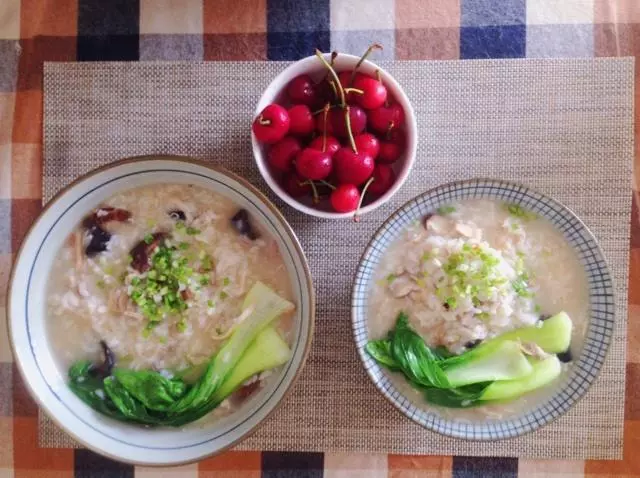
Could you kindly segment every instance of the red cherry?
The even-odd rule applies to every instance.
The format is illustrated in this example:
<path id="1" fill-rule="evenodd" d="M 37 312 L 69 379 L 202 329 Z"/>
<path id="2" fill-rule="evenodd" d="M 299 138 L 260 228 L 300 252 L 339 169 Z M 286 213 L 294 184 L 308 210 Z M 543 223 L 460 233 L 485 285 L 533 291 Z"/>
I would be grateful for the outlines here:
<path id="1" fill-rule="evenodd" d="M 402 152 L 401 148 L 397 144 L 388 142 L 382 142 L 380 147 L 380 151 L 379 155 L 377 159 L 380 163 L 392 163 L 399 159 Z"/>
<path id="2" fill-rule="evenodd" d="M 315 85 L 317 99 L 313 106 L 316 110 L 322 108 L 325 104 L 334 102 L 336 99 L 333 89 L 329 82 L 331 77 L 325 78 Z"/>
<path id="3" fill-rule="evenodd" d="M 253 122 L 252 129 L 255 136 L 258 141 L 268 144 L 275 143 L 285 137 L 289 129 L 290 124 L 290 120 L 286 109 L 276 104 L 272 104 L 267 106 Z"/>
<path id="4" fill-rule="evenodd" d="M 372 174 L 375 164 L 373 157 L 366 151 L 355 153 L 351 148 L 343 147 L 335 153 L 334 158 L 336 177 L 339 183 L 344 184 L 350 184 L 359 185 L 366 181 Z"/>
<path id="5" fill-rule="evenodd" d="M 328 153 L 307 147 L 298 153 L 295 164 L 298 174 L 304 178 L 314 180 L 321 180 L 326 178 L 331 172 L 333 163 L 332 158 Z"/>
<path id="6" fill-rule="evenodd" d="M 299 104 L 292 107 L 288 111 L 290 122 L 289 132 L 294 135 L 305 136 L 309 135 L 313 132 L 315 124 L 314 123 L 314 119 L 310 108 L 306 105 Z"/>
<path id="7" fill-rule="evenodd" d="M 367 123 L 367 116 L 363 109 L 357 106 L 349 106 L 349 114 L 352 132 L 354 136 L 359 134 L 364 130 Z M 345 109 L 338 108 L 331 111 L 330 121 L 331 121 L 333 128 L 333 133 L 340 138 L 344 138 L 348 137 L 348 131 L 346 126 Z"/>
<path id="8" fill-rule="evenodd" d="M 293 172 L 284 177 L 283 183 L 283 187 L 288 194 L 293 197 L 296 198 L 312 194 L 312 189 L 309 183 L 305 183 L 305 179 L 301 178 L 297 173 Z"/>
<path id="9" fill-rule="evenodd" d="M 368 111 L 367 117 L 368 121 L 368 127 L 372 130 L 378 133 L 383 134 L 387 132 L 392 123 L 394 128 L 400 128 L 404 122 L 404 113 L 401 106 L 396 103 L 389 106 L 384 106 Z"/>
<path id="10" fill-rule="evenodd" d="M 379 139 L 375 136 L 369 133 L 363 133 L 354 137 L 357 151 L 365 151 L 369 153 L 375 160 L 379 154 L 380 148 L 380 143 Z"/>
<path id="11" fill-rule="evenodd" d="M 288 85 L 286 90 L 289 97 L 294 104 L 302 104 L 311 106 L 317 103 L 318 95 L 314 83 L 309 75 L 304 74 L 293 79 Z"/>
<path id="12" fill-rule="evenodd" d="M 315 128 L 317 132 L 321 134 L 325 134 L 325 128 L 324 113 L 322 112 L 315 116 Z M 330 110 L 328 119 L 326 122 L 326 134 L 330 135 L 334 135 L 334 129 L 333 124 L 331 119 L 332 117 L 332 113 Z"/>
<path id="13" fill-rule="evenodd" d="M 360 95 L 356 95 L 355 99 L 359 105 L 366 109 L 375 109 L 383 106 L 387 98 L 387 88 L 378 80 L 361 74 L 353 83 L 353 87 L 364 92 Z"/>
<path id="14" fill-rule="evenodd" d="M 331 136 L 326 136 L 326 152 L 332 156 L 341 148 L 341 144 L 335 137 Z M 321 136 L 315 138 L 309 143 L 308 147 L 314 149 L 322 151 L 324 144 L 324 138 Z"/>
<path id="15" fill-rule="evenodd" d="M 369 185 L 368 191 L 377 196 L 381 196 L 389 190 L 395 181 L 395 174 L 390 166 L 385 164 L 376 164 L 373 174 L 374 181 Z"/>
<path id="16" fill-rule="evenodd" d="M 352 184 L 343 184 L 338 186 L 335 190 L 333 190 L 330 196 L 330 202 L 334 210 L 341 213 L 355 211 L 358 207 L 360 199 L 360 193 L 357 187 Z"/>
<path id="17" fill-rule="evenodd" d="M 293 166 L 293 162 L 296 156 L 302 149 L 298 140 L 292 137 L 287 136 L 272 146 L 267 156 L 268 162 L 272 167 L 280 171 L 286 172 L 291 170 Z"/>

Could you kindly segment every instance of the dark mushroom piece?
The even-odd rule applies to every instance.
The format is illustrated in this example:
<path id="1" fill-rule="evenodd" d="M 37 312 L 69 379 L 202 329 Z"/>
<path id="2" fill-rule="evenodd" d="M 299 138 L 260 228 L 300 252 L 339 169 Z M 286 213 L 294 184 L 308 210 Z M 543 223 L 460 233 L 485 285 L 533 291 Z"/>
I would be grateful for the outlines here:
<path id="1" fill-rule="evenodd" d="M 92 257 L 106 250 L 108 243 L 112 236 L 111 233 L 101 227 L 111 221 L 123 222 L 127 221 L 131 216 L 130 212 L 123 209 L 108 207 L 101 207 L 86 217 L 82 222 L 82 226 L 86 229 L 89 241 L 85 249 L 85 253 L 88 257 Z"/>
<path id="2" fill-rule="evenodd" d="M 149 259 L 152 254 L 162 243 L 166 237 L 165 233 L 159 232 L 151 235 L 151 240 L 149 241 L 142 240 L 130 250 L 131 262 L 131 267 L 141 273 L 147 271 L 151 266 Z"/>
<path id="3" fill-rule="evenodd" d="M 428 213 L 423 217 L 422 224 L 425 229 L 427 229 L 427 224 L 428 222 L 434 215 L 430 213 Z"/>
<path id="4" fill-rule="evenodd" d="M 170 211 L 169 210 L 168 214 L 170 218 L 176 221 L 186 221 L 186 215 L 183 211 L 178 209 L 175 209 Z"/>
<path id="5" fill-rule="evenodd" d="M 98 226 L 95 226 L 88 230 L 88 234 L 90 239 L 85 249 L 85 253 L 88 257 L 92 257 L 106 250 L 107 249 L 107 245 L 112 236 L 110 233 Z"/>
<path id="6" fill-rule="evenodd" d="M 231 222 L 233 226 L 239 234 L 244 236 L 253 241 L 259 238 L 259 236 L 254 230 L 250 222 L 248 213 L 245 209 L 241 209 L 231 218 Z"/>
<path id="7" fill-rule="evenodd" d="M 557 356 L 560 361 L 564 363 L 568 363 L 574 360 L 570 349 L 568 349 L 564 352 L 558 353 Z"/>
<path id="8" fill-rule="evenodd" d="M 104 340 L 101 340 L 100 343 L 103 353 L 103 362 L 98 365 L 92 364 L 88 371 L 92 376 L 100 378 L 105 378 L 111 375 L 113 369 L 115 365 L 115 356 Z"/>
<path id="9" fill-rule="evenodd" d="M 120 222 L 124 222 L 131 218 L 131 213 L 128 211 L 123 209 L 110 207 L 100 207 L 93 213 L 85 218 L 82 223 L 85 228 L 89 229 L 89 228 L 102 225 L 112 221 Z"/>
<path id="10" fill-rule="evenodd" d="M 465 344 L 465 348 L 469 350 L 470 350 L 478 346 L 482 341 L 481 339 L 475 339 L 477 340 L 470 341 Z"/>

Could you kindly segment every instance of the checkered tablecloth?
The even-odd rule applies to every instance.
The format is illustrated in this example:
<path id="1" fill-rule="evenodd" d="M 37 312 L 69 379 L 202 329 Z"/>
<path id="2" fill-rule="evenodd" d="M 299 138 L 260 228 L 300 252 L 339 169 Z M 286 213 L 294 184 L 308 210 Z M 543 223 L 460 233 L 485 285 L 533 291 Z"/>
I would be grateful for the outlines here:
<path id="1" fill-rule="evenodd" d="M 623 56 L 640 54 L 640 0 L 189 0 L 0 0 L 0 323 L 0 477 L 159 477 L 270 476 L 338 476 L 397 477 L 430 476 L 480 477 L 489 476 L 640 476 L 640 335 L 640 229 L 636 196 L 634 197 L 631 244 L 624 461 L 536 461 L 500 458 L 253 452 L 233 452 L 171 471 L 121 465 L 84 450 L 38 448 L 36 407 L 23 386 L 11 356 L 6 333 L 6 285 L 13 256 L 25 232 L 41 208 L 42 180 L 42 77 L 43 61 L 152 60 L 294 60 L 312 53 L 314 47 L 359 53 L 373 40 L 386 46 L 379 59 L 458 59 L 479 58 Z"/>

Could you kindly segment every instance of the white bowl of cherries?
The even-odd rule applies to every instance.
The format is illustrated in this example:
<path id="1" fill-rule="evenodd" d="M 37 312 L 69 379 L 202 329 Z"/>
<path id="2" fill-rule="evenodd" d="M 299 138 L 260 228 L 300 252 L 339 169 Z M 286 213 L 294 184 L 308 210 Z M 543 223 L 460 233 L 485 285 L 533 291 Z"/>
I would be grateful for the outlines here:
<path id="1" fill-rule="evenodd" d="M 294 63 L 279 74 L 269 85 L 258 103 L 252 129 L 253 154 L 261 174 L 273 191 L 290 206 L 309 215 L 325 218 L 357 218 L 385 203 L 398 191 L 407 178 L 416 156 L 417 129 L 414 111 L 404 91 L 391 75 L 365 58 L 380 45 L 372 45 L 362 57 L 339 53 L 324 54 L 320 52 Z"/>

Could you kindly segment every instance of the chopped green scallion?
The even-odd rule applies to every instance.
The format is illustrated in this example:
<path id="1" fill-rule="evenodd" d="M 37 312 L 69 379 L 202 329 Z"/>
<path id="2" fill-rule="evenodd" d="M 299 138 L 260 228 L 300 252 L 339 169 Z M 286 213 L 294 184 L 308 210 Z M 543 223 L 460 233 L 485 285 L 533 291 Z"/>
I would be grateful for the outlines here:
<path id="1" fill-rule="evenodd" d="M 454 206 L 448 205 L 444 205 L 446 206 L 441 206 L 437 211 L 439 215 L 447 215 L 452 213 L 456 211 L 456 209 Z"/>

